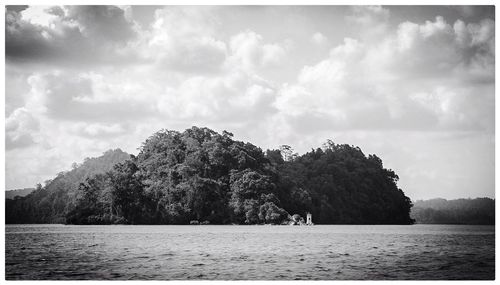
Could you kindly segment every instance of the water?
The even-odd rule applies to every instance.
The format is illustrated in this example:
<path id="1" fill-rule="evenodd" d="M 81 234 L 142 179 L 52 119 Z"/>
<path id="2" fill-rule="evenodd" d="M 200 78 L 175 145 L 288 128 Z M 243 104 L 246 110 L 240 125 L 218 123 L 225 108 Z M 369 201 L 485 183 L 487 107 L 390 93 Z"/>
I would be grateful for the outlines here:
<path id="1" fill-rule="evenodd" d="M 232 279 L 268 280 L 283 279 L 360 280 L 401 279 L 494 279 L 494 226 L 426 225 L 398 226 L 353 226 L 347 225 L 283 226 L 109 226 L 24 225 L 6 225 L 6 280 L 59 279 L 146 279 L 165 280 L 188 279 Z"/>

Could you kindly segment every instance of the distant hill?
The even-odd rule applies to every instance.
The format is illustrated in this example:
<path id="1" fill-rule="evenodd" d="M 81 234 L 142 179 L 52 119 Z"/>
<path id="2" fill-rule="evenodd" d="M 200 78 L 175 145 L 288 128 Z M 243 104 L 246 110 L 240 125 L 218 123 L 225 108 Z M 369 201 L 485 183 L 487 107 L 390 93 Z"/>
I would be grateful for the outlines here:
<path id="1" fill-rule="evenodd" d="M 411 201 L 397 185 L 399 178 L 393 170 L 384 168 L 382 160 L 375 155 L 365 155 L 359 147 L 327 141 L 324 145 L 302 155 L 295 154 L 290 146 L 283 145 L 278 149 L 264 151 L 251 143 L 235 140 L 232 134 L 226 131 L 221 134 L 207 128 L 193 127 L 182 132 L 171 130 L 162 130 L 152 135 L 143 143 L 137 156 L 130 156 L 120 150 L 108 151 L 103 156 L 86 160 L 81 164 L 75 164 L 72 170 L 58 174 L 54 179 L 25 197 L 6 201 L 6 223 L 133 224 L 194 224 L 199 223 L 222 224 L 288 224 L 291 218 L 311 213 L 315 224 L 410 224 L 414 221 L 410 217 Z"/>
<path id="2" fill-rule="evenodd" d="M 15 199 L 13 198 L 17 196 L 21 197 L 25 197 L 26 196 L 35 190 L 35 188 L 22 188 L 24 189 L 19 189 L 9 190 L 5 192 L 5 198 L 8 199 Z"/>
<path id="3" fill-rule="evenodd" d="M 495 200 L 488 198 L 464 199 L 447 200 L 440 198 L 435 199 L 425 200 L 417 200 L 411 210 L 411 216 L 417 223 L 430 224 L 482 224 L 495 225 Z"/>
<path id="4" fill-rule="evenodd" d="M 73 208 L 76 200 L 76 195 L 79 185 L 89 177 L 106 172 L 112 169 L 115 164 L 120 163 L 130 158 L 130 155 L 119 149 L 106 151 L 102 156 L 95 158 L 87 158 L 80 164 L 73 163 L 73 169 L 61 172 L 53 179 L 47 182 L 44 187 L 40 187 L 33 191 L 25 197 L 14 199 L 6 199 L 6 223 L 65 223 L 65 215 L 69 209 Z"/>

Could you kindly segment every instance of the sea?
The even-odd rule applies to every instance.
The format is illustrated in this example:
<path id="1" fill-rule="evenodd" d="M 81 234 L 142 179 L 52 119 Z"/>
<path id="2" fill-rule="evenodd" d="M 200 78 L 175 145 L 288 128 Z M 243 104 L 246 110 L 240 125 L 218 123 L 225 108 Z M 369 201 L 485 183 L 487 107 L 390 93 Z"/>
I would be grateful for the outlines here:
<path id="1" fill-rule="evenodd" d="M 188 225 L 184 226 L 162 225 L 94 225 L 90 226 L 62 225 L 5 225 L 5 276 L 7 280 L 243 280 L 493 280 L 495 276 L 495 226 L 463 225 L 418 225 L 316 225 L 312 226 L 232 225 Z"/>

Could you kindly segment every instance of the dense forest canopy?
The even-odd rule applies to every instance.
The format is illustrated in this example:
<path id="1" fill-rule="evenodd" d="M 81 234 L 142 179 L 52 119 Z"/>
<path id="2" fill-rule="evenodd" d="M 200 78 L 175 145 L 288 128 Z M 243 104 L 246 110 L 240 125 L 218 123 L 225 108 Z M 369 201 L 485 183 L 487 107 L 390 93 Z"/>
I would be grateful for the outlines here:
<path id="1" fill-rule="evenodd" d="M 488 198 L 464 199 L 447 200 L 445 199 L 438 198 L 424 201 L 420 200 L 416 201 L 414 206 L 411 211 L 411 216 L 417 223 L 434 224 L 474 224 L 495 225 L 495 200 Z"/>
<path id="2" fill-rule="evenodd" d="M 69 172 L 61 173 L 54 179 L 25 197 L 7 201 L 7 223 L 57 223 L 92 224 L 126 223 L 135 224 L 188 224 L 194 222 L 220 224 L 276 224 L 287 223 L 295 213 L 304 216 L 308 212 L 312 213 L 314 222 L 324 224 L 410 224 L 412 220 L 409 215 L 412 203 L 397 186 L 398 177 L 393 171 L 384 168 L 381 159 L 374 155 L 365 156 L 359 148 L 347 145 L 339 145 L 329 141 L 319 148 L 299 156 L 288 146 L 282 146 L 278 149 L 264 151 L 253 144 L 234 140 L 232 134 L 225 131 L 220 134 L 207 128 L 193 127 L 182 132 L 162 130 L 154 134 L 143 143 L 137 156 L 130 156 L 119 150 L 108 152 L 99 158 L 89 159 Z"/>

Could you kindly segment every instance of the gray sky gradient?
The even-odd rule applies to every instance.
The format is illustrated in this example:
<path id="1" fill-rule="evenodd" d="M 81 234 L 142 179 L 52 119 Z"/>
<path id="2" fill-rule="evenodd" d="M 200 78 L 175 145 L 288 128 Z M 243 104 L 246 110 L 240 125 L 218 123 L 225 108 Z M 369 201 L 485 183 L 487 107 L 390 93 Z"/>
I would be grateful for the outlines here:
<path id="1" fill-rule="evenodd" d="M 288 143 L 300 154 L 322 145 L 327 140 L 359 146 L 367 154 L 375 153 L 382 158 L 385 167 L 394 169 L 400 178 L 399 185 L 411 199 L 478 197 L 494 197 L 495 95 L 495 22 L 493 6 L 222 6 L 119 6 L 44 6 L 18 7 L 8 6 L 6 12 L 6 189 L 31 187 L 52 177 L 87 157 L 98 156 L 108 149 L 118 147 L 134 155 L 146 137 L 163 128 L 181 131 L 194 125 L 231 131 L 237 139 L 251 142 L 265 149 Z"/>

